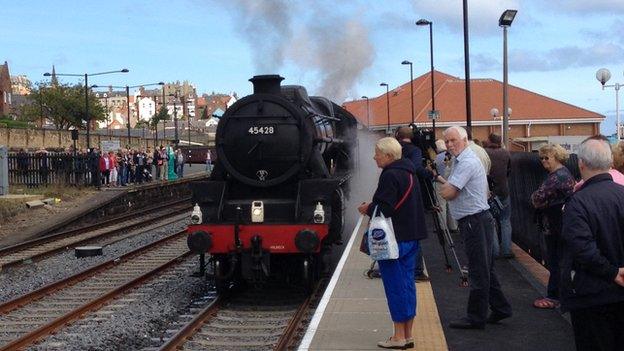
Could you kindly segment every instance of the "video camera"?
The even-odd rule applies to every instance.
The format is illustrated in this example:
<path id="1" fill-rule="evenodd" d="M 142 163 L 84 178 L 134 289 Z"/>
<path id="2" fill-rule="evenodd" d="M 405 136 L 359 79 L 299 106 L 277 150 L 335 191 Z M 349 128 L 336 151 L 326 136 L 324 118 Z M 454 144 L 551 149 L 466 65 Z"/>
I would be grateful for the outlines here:
<path id="1" fill-rule="evenodd" d="M 434 161 L 431 154 L 432 151 L 434 156 L 436 151 L 434 131 L 430 129 L 423 128 L 419 128 L 416 124 L 412 123 L 408 126 L 413 130 L 413 135 L 411 139 L 413 145 L 419 147 L 423 154 L 423 157 L 427 159 L 432 162 Z"/>

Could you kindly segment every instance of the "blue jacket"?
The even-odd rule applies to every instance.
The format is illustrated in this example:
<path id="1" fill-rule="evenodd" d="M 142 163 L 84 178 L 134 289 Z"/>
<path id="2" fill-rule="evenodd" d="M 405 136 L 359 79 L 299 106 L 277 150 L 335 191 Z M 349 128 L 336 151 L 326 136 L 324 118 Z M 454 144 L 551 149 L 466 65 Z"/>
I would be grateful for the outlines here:
<path id="1" fill-rule="evenodd" d="M 425 239 L 427 236 L 427 230 L 425 222 L 424 208 L 422 202 L 420 188 L 417 178 L 414 174 L 415 168 L 412 162 L 407 159 L 400 159 L 386 166 L 381 173 L 376 191 L 371 204 L 368 209 L 368 215 L 372 216 L 375 206 L 387 217 L 391 217 L 397 241 L 408 241 Z M 402 205 L 395 212 L 394 208 L 406 192 L 409 186 L 409 177 L 410 173 L 413 177 L 413 181 L 412 190 Z"/>
<path id="2" fill-rule="evenodd" d="M 575 193 L 564 207 L 562 235 L 563 241 L 561 267 L 561 301 L 564 308 L 570 310 L 602 305 L 624 301 L 624 288 L 614 282 L 619 267 L 624 267 L 624 187 L 613 182 L 611 175 L 607 173 L 593 176 Z"/>
<path id="3" fill-rule="evenodd" d="M 411 160 L 415 167 L 415 174 L 419 177 L 424 180 L 433 180 L 433 173 L 425 168 L 423 165 L 423 161 L 422 152 L 420 148 L 411 143 L 400 141 L 400 145 L 402 146 L 402 157 Z"/>

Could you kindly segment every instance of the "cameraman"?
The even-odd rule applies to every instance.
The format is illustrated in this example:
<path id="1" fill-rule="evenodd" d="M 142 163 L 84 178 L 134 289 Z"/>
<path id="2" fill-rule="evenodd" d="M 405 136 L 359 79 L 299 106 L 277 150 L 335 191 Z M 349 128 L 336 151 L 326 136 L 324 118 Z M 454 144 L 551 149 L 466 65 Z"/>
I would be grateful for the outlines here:
<path id="1" fill-rule="evenodd" d="M 409 159 L 414 164 L 416 172 L 415 173 L 420 179 L 426 182 L 432 180 L 434 176 L 433 172 L 423 167 L 423 161 L 422 152 L 419 147 L 415 146 L 412 142 L 412 138 L 414 133 L 411 127 L 405 126 L 399 128 L 396 133 L 396 138 L 399 142 L 402 148 L 402 158 Z M 422 252 L 422 246 L 419 247 L 416 253 L 416 263 L 414 276 L 416 281 L 429 281 L 430 279 L 427 274 L 424 273 L 424 268 Z"/>

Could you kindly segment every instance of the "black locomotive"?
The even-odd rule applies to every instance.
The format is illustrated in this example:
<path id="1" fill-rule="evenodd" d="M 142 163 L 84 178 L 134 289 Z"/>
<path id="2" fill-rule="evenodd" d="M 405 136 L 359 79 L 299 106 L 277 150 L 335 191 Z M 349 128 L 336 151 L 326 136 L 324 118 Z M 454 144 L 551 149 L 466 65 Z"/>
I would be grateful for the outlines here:
<path id="1" fill-rule="evenodd" d="M 309 97 L 304 87 L 291 85 L 282 87 L 280 75 L 253 76 L 254 93 L 241 99 L 227 109 L 219 123 L 216 134 L 217 159 L 210 180 L 192 184 L 193 200 L 197 205 L 192 216 L 193 224 L 188 227 L 188 246 L 195 254 L 209 253 L 217 289 L 223 291 L 236 282 L 259 283 L 273 277 L 312 286 L 321 269 L 323 255 L 334 244 L 341 242 L 345 195 L 354 161 L 353 153 L 356 142 L 356 119 L 346 110 L 323 97 Z"/>

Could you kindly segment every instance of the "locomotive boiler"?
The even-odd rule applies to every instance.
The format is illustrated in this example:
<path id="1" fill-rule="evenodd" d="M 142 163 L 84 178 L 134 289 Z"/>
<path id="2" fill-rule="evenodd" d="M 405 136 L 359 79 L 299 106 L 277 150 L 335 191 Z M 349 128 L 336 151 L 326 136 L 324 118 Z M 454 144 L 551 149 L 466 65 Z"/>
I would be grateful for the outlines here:
<path id="1" fill-rule="evenodd" d="M 223 115 L 216 130 L 216 149 L 217 157 L 210 180 L 192 183 L 193 200 L 196 204 L 188 231 L 188 246 L 193 253 L 208 254 L 217 290 L 224 291 L 236 283 L 261 283 L 273 278 L 311 288 L 322 269 L 323 257 L 334 244 L 340 244 L 344 223 L 344 204 L 354 160 L 356 141 L 356 119 L 345 109 L 323 97 L 310 97 L 303 86 L 281 85 L 283 78 L 278 75 L 264 75 L 252 77 L 254 93 L 237 101 Z"/>

